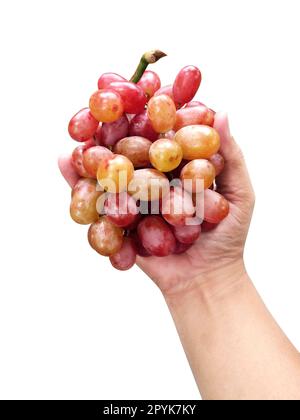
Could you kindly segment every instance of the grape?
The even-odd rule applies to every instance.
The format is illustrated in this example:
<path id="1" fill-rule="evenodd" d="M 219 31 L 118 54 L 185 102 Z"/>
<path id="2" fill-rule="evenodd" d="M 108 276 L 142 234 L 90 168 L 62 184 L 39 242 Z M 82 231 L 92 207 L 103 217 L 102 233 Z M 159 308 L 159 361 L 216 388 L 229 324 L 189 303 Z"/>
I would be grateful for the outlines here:
<path id="1" fill-rule="evenodd" d="M 120 82 L 125 81 L 127 80 L 123 77 L 115 73 L 107 72 L 109 73 L 106 73 L 102 74 L 98 81 L 98 89 L 100 90 L 109 88 L 109 85 L 113 82 Z"/>
<path id="2" fill-rule="evenodd" d="M 146 95 L 149 100 L 161 86 L 161 82 L 159 77 L 155 72 L 151 71 L 145 71 L 143 75 L 137 85 L 140 86 Z"/>
<path id="3" fill-rule="evenodd" d="M 209 189 L 204 192 L 204 220 L 210 223 L 218 223 L 224 219 L 228 215 L 229 211 L 229 204 L 227 200 L 220 194 L 215 191 Z"/>
<path id="4" fill-rule="evenodd" d="M 162 200 L 161 207 L 161 211 L 162 215 L 166 221 L 170 224 L 174 226 L 181 226 L 186 224 L 188 220 L 194 215 L 195 209 L 192 198 L 189 193 L 185 191 L 180 187 L 176 187 L 169 192 L 169 194 L 165 195 Z"/>
<path id="5" fill-rule="evenodd" d="M 134 265 L 136 261 L 136 257 L 137 253 L 135 244 L 132 238 L 128 237 L 123 239 L 123 243 L 121 248 L 118 252 L 111 256 L 110 257 L 110 261 L 113 267 L 119 270 L 124 271 L 128 270 Z"/>
<path id="6" fill-rule="evenodd" d="M 78 181 L 74 188 L 72 192 L 72 198 L 70 208 L 70 215 L 74 221 L 80 224 L 89 224 L 94 222 L 98 220 L 99 216 L 97 209 L 97 201 L 99 197 L 103 194 L 101 191 L 97 191 L 97 185 L 96 181 L 88 178 L 83 178 Z"/>
<path id="7" fill-rule="evenodd" d="M 90 140 L 75 148 L 72 154 L 72 164 L 75 170 L 79 176 L 88 178 L 92 176 L 89 174 L 84 166 L 83 161 L 83 152 L 89 148 L 95 145 L 95 141 L 91 138 Z"/>
<path id="8" fill-rule="evenodd" d="M 182 160 L 183 153 L 180 145 L 176 142 L 172 140 L 166 138 L 162 138 L 152 143 L 150 148 L 149 155 L 151 164 L 157 169 L 162 172 L 167 172 L 171 171 L 177 167 L 178 167 Z"/>
<path id="9" fill-rule="evenodd" d="M 169 84 L 171 85 L 164 86 L 160 88 L 160 89 L 155 92 L 154 96 L 166 95 L 170 97 L 173 101 L 175 103 L 174 99 L 173 90 L 173 85 Z"/>
<path id="10" fill-rule="evenodd" d="M 144 257 L 148 257 L 152 255 L 143 247 L 143 246 L 138 236 L 137 231 L 133 231 L 129 233 L 134 242 L 136 249 L 137 255 Z"/>
<path id="11" fill-rule="evenodd" d="M 220 137 L 218 133 L 214 128 L 203 125 L 189 125 L 191 126 L 184 127 L 177 132 L 175 136 L 175 141 L 179 143 L 182 148 L 183 154 L 183 158 L 188 160 L 199 159 L 208 159 L 219 150 L 220 146 Z M 193 110 L 194 108 L 190 108 Z"/>
<path id="12" fill-rule="evenodd" d="M 114 82 L 110 84 L 110 88 L 117 92 L 121 96 L 124 106 L 124 111 L 129 114 L 137 114 L 141 113 L 144 109 L 147 101 L 147 98 L 142 88 L 134 83 L 125 81 L 121 82 Z"/>
<path id="13" fill-rule="evenodd" d="M 102 123 L 99 123 L 98 127 L 94 136 L 94 137 L 96 144 L 97 145 L 101 145 L 102 141 Z"/>
<path id="14" fill-rule="evenodd" d="M 209 159 L 209 161 L 214 165 L 216 173 L 216 177 L 217 176 L 223 171 L 225 164 L 225 162 L 223 156 L 218 153 L 212 155 Z"/>
<path id="15" fill-rule="evenodd" d="M 129 135 L 132 136 L 139 136 L 144 137 L 152 141 L 154 141 L 158 138 L 158 134 L 154 130 L 148 116 L 147 111 L 147 109 L 140 114 L 137 115 L 131 120 L 129 128 Z"/>
<path id="16" fill-rule="evenodd" d="M 203 221 L 201 225 L 201 231 L 204 232 L 208 232 L 214 229 L 218 226 L 218 224 L 212 223 L 206 222 L 208 221 Z"/>
<path id="17" fill-rule="evenodd" d="M 176 122 L 174 130 L 177 131 L 186 126 L 203 124 L 204 125 L 213 126 L 214 121 L 214 117 L 211 112 L 207 107 L 203 106 L 191 107 L 181 109 L 177 111 L 176 116 Z"/>
<path id="18" fill-rule="evenodd" d="M 96 178 L 97 177 L 97 173 L 98 167 L 101 161 L 105 160 L 108 158 L 113 156 L 113 153 L 108 149 L 102 146 L 95 146 L 87 149 L 83 152 L 83 165 L 87 172 L 89 173 L 90 177 Z"/>
<path id="19" fill-rule="evenodd" d="M 128 187 L 128 192 L 137 200 L 148 201 L 152 201 L 159 200 L 163 196 L 169 191 L 169 182 L 166 176 L 160 172 L 155 169 L 141 169 L 135 170 L 133 178 Z"/>
<path id="20" fill-rule="evenodd" d="M 122 227 L 126 227 L 131 224 L 133 224 L 138 215 L 138 211 L 136 203 L 134 199 L 130 195 L 125 192 L 118 194 L 109 194 L 105 202 L 104 207 L 105 213 L 108 219 L 117 226 Z"/>
<path id="21" fill-rule="evenodd" d="M 171 130 L 165 133 L 160 134 L 159 137 L 160 138 L 166 138 L 171 140 L 175 140 L 174 139 L 176 132 L 173 130 Z"/>
<path id="22" fill-rule="evenodd" d="M 121 192 L 126 190 L 128 185 L 132 179 L 134 174 L 134 169 L 133 165 L 129 159 L 124 156 L 117 154 L 102 160 L 101 161 L 98 166 L 97 177 L 98 181 L 101 187 L 105 189 L 108 192 L 114 193 Z"/>
<path id="23" fill-rule="evenodd" d="M 148 104 L 148 116 L 154 129 L 158 133 L 164 133 L 172 130 L 175 124 L 176 120 L 176 109 L 174 103 L 170 97 L 166 95 L 158 95 L 160 96 L 155 96 L 151 98 Z"/>
<path id="24" fill-rule="evenodd" d="M 161 257 L 169 255 L 173 253 L 175 249 L 176 245 L 176 241 L 174 236 L 170 228 L 164 220 L 159 216 L 147 216 L 139 223 L 138 228 L 138 235 L 144 248 L 152 255 Z"/>
<path id="25" fill-rule="evenodd" d="M 107 147 L 113 146 L 117 143 L 116 142 L 125 137 L 128 135 L 129 127 L 129 123 L 128 119 L 126 115 L 123 115 L 117 120 L 111 123 L 103 123 L 101 133 L 101 144 Z"/>
<path id="26" fill-rule="evenodd" d="M 207 106 L 203 103 L 199 101 L 190 101 L 192 102 L 188 102 L 185 106 L 185 108 L 189 108 L 194 107 L 202 106 L 206 107 Z"/>
<path id="27" fill-rule="evenodd" d="M 96 222 L 91 225 L 88 232 L 88 240 L 91 246 L 95 251 L 104 256 L 110 256 L 115 254 L 121 249 L 123 242 L 123 229 L 120 228 L 111 223 L 105 215 Z"/>
<path id="28" fill-rule="evenodd" d="M 200 237 L 201 229 L 200 219 L 198 224 L 189 225 L 177 226 L 173 227 L 173 232 L 178 242 L 188 245 L 188 244 L 192 244 Z"/>
<path id="29" fill-rule="evenodd" d="M 128 231 L 128 232 L 136 229 L 142 217 L 143 216 L 139 213 L 137 213 L 135 217 L 135 218 L 132 223 L 126 226 L 126 231 Z"/>
<path id="30" fill-rule="evenodd" d="M 205 159 L 197 159 L 191 161 L 186 165 L 182 169 L 180 177 L 184 184 L 184 188 L 188 191 L 193 193 L 200 192 L 202 188 L 200 182 L 199 186 L 197 181 L 203 181 L 203 188 L 206 189 L 210 187 L 213 183 L 215 178 L 215 169 L 212 163 Z"/>
<path id="31" fill-rule="evenodd" d="M 111 90 L 105 89 L 107 90 L 100 90 L 94 93 L 91 97 L 89 103 L 90 110 L 95 119 L 99 121 L 108 123 L 113 122 L 119 119 L 122 115 L 124 111 L 123 103 L 121 97 L 117 92 Z"/>
<path id="32" fill-rule="evenodd" d="M 180 71 L 176 77 L 175 81 L 173 85 L 173 89 L 174 101 L 182 105 L 192 100 L 196 93 L 200 85 L 201 81 L 201 72 L 197 67 L 193 66 L 187 66 L 180 70 Z"/>
<path id="33" fill-rule="evenodd" d="M 125 156 L 132 162 L 135 168 L 140 168 L 150 166 L 149 154 L 149 150 L 152 144 L 151 141 L 143 137 L 135 136 L 127 137 L 122 139 L 116 144 L 114 148 L 114 152 Z"/>
<path id="34" fill-rule="evenodd" d="M 179 255 L 184 253 L 193 245 L 191 244 L 184 244 L 178 241 L 176 241 L 176 246 L 174 251 L 173 254 Z"/>
<path id="35" fill-rule="evenodd" d="M 85 108 L 76 113 L 72 118 L 69 123 L 68 130 L 70 135 L 74 140 L 82 142 L 88 140 L 93 137 L 96 131 L 98 126 L 98 122 L 90 112 L 89 108 Z"/>

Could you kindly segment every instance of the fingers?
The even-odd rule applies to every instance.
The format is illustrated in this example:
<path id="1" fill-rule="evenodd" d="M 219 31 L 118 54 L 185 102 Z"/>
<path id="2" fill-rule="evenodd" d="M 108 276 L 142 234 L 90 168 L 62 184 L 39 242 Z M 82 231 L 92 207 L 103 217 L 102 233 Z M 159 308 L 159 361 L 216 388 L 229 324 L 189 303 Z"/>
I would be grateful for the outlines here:
<path id="1" fill-rule="evenodd" d="M 254 194 L 247 168 L 243 155 L 239 147 L 231 135 L 229 125 L 228 118 L 226 113 L 216 113 L 214 127 L 219 132 L 221 139 L 221 145 L 220 152 L 223 156 L 225 160 L 225 167 L 223 171 L 217 179 L 217 183 L 218 189 L 227 199 L 233 203 L 243 203 L 248 205 L 254 201 Z"/>
<path id="2" fill-rule="evenodd" d="M 59 157 L 58 162 L 58 166 L 63 176 L 70 186 L 72 188 L 75 186 L 80 177 L 78 175 L 74 169 L 72 164 L 71 157 L 70 155 L 63 155 Z"/>

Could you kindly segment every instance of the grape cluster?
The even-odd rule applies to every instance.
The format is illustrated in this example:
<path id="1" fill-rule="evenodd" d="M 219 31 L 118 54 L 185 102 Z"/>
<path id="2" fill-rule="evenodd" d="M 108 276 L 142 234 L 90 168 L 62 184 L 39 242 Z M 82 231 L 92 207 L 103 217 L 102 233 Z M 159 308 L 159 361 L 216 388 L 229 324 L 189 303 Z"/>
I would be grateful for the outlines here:
<path id="1" fill-rule="evenodd" d="M 213 127 L 215 112 L 199 101 L 193 100 L 201 82 L 201 72 L 196 66 L 187 66 L 180 70 L 173 84 L 162 87 L 159 75 L 146 69 L 148 65 L 166 55 L 159 51 L 152 51 L 143 55 L 136 71 L 130 81 L 115 73 L 103 73 L 98 81 L 98 90 L 91 95 L 88 108 L 81 109 L 71 120 L 68 129 L 70 136 L 81 144 L 72 152 L 72 163 L 80 178 L 73 190 L 70 211 L 72 219 L 77 223 L 89 225 L 88 240 L 92 248 L 100 254 L 109 257 L 112 265 L 119 270 L 127 270 L 134 265 L 137 255 L 161 257 L 185 252 L 199 237 L 201 232 L 211 230 L 229 214 L 229 205 L 226 199 L 216 191 L 216 178 L 224 169 L 224 158 L 219 154 L 220 136 Z"/>

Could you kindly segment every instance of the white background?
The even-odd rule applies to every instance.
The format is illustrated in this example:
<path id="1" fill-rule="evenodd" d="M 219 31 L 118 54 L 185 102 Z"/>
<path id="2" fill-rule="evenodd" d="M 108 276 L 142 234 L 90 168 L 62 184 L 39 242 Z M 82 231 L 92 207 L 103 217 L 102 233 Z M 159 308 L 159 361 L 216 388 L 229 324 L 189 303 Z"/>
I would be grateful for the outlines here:
<path id="1" fill-rule="evenodd" d="M 300 215 L 299 185 L 300 147 L 299 120 L 300 77 L 299 44 L 300 34 L 298 1 L 191 1 L 75 1 L 11 1 L 0 2 L 1 61 L 0 96 L 1 107 L 0 146 L 1 196 L 0 238 L 1 244 L 0 285 L 0 398 L 167 399 L 200 398 L 170 316 L 160 292 L 137 268 L 125 273 L 114 271 L 108 262 L 90 249 L 86 239 L 86 228 L 71 222 L 68 212 L 70 191 L 58 172 L 56 161 L 58 155 L 75 147 L 66 131 L 69 118 L 87 103 L 101 73 L 105 71 L 114 71 L 129 77 L 143 51 L 157 47 L 169 54 L 155 66 L 164 84 L 171 83 L 180 68 L 188 64 L 198 65 L 204 75 L 198 98 L 217 110 L 228 110 L 233 134 L 244 150 L 256 192 L 257 204 L 246 251 L 246 260 L 249 273 L 274 316 L 294 343 L 300 348 L 299 307 L 300 283 L 299 253 Z"/>

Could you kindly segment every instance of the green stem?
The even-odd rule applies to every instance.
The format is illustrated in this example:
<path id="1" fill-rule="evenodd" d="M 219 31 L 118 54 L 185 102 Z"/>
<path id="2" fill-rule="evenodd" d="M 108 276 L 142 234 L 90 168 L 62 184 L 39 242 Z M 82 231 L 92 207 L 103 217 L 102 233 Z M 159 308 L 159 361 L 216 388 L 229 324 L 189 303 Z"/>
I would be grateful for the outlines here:
<path id="1" fill-rule="evenodd" d="M 139 79 L 140 80 L 149 64 L 155 63 L 156 62 L 161 58 L 166 56 L 166 54 L 159 50 L 154 50 L 146 52 L 143 56 L 142 56 L 135 72 L 131 78 L 130 81 L 134 83 L 138 83 Z"/>

